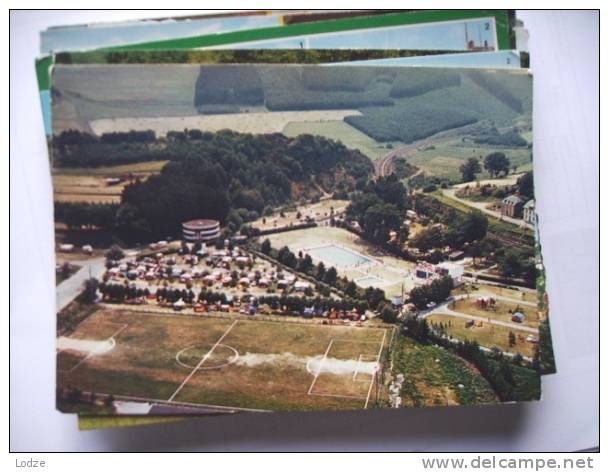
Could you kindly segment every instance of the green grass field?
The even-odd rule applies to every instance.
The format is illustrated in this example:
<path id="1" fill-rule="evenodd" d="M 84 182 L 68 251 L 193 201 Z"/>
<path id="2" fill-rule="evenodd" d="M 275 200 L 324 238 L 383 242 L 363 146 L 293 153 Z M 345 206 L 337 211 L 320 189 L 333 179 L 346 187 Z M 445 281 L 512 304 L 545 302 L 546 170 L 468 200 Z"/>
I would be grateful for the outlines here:
<path id="1" fill-rule="evenodd" d="M 68 342 L 108 342 L 112 337 L 114 346 L 111 350 L 97 354 L 71 348 L 58 351 L 58 387 L 76 387 L 82 391 L 136 397 L 144 399 L 266 410 L 297 410 L 352 409 L 372 406 L 377 400 L 373 389 L 374 373 L 388 339 L 385 329 L 264 321 L 258 318 L 243 320 L 174 314 L 156 314 L 104 308 L 95 312 L 79 325 L 69 337 Z"/>
<path id="2" fill-rule="evenodd" d="M 379 143 L 370 137 L 343 121 L 327 121 L 325 122 L 291 122 L 284 128 L 283 133 L 287 136 L 291 137 L 303 134 L 309 134 L 321 136 L 339 141 L 349 148 L 359 150 L 373 161 L 375 161 L 392 150 L 386 146 L 398 146 L 402 144 L 398 142 L 390 143 Z"/>
<path id="3" fill-rule="evenodd" d="M 493 152 L 503 152 L 508 158 L 512 165 L 518 165 L 518 172 L 524 172 L 532 169 L 532 163 L 530 159 L 530 150 L 526 148 L 501 148 L 464 144 L 460 139 L 441 141 L 434 145 L 434 150 L 424 146 L 411 152 L 407 160 L 412 164 L 424 170 L 426 175 L 461 181 L 461 175 L 459 168 L 469 157 L 482 158 Z M 480 179 L 491 178 L 487 172 L 483 172 L 477 176 Z"/>
<path id="4" fill-rule="evenodd" d="M 498 402 L 496 395 L 486 380 L 468 363 L 459 357 L 442 348 L 431 345 L 422 345 L 403 335 L 397 335 L 392 348 L 393 372 L 394 376 L 402 372 L 405 378 L 400 394 L 403 406 L 428 406 L 493 404 Z"/>
<path id="5" fill-rule="evenodd" d="M 465 340 L 476 341 L 482 346 L 489 348 L 498 347 L 504 352 L 521 353 L 523 356 L 532 357 L 534 353 L 534 345 L 526 341 L 527 333 L 501 326 L 494 325 L 486 323 L 479 327 L 465 328 L 466 320 L 443 314 L 433 314 L 426 318 L 429 324 L 443 324 L 448 335 L 460 340 Z M 511 330 L 516 336 L 516 342 L 514 346 L 509 346 L 509 333 Z"/>

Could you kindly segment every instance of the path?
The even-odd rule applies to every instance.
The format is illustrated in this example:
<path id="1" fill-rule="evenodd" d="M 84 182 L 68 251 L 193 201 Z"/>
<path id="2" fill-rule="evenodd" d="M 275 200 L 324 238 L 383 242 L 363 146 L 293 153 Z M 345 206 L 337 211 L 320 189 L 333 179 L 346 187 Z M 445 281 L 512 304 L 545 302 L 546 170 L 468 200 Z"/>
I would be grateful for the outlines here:
<path id="1" fill-rule="evenodd" d="M 467 298 L 467 295 L 461 295 L 450 298 L 444 302 L 420 314 L 420 318 L 426 318 L 431 315 L 436 314 L 442 314 L 464 319 L 479 321 L 505 327 L 512 329 L 524 331 L 535 334 L 539 333 L 538 329 L 523 325 L 518 323 L 492 319 L 488 317 L 467 314 L 453 310 L 448 308 L 448 304 L 452 302 Z M 533 307 L 537 307 L 535 303 L 518 300 L 489 293 L 483 293 L 496 299 Z M 484 292 L 481 292 L 476 294 L 479 295 Z"/>

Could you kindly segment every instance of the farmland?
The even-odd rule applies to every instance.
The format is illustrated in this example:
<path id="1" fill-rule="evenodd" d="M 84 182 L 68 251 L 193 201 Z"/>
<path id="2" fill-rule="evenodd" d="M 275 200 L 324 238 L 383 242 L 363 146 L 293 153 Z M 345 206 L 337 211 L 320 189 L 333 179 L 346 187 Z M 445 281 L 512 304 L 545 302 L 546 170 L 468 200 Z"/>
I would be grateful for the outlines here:
<path id="1" fill-rule="evenodd" d="M 55 66 L 53 70 L 53 130 L 55 134 L 67 129 L 90 130 L 89 123 L 97 119 L 112 117 L 161 116 L 174 115 L 194 115 L 198 112 L 194 106 L 194 86 L 200 67 L 174 65 L 125 65 L 109 67 L 91 65 L 81 66 Z"/>
<path id="2" fill-rule="evenodd" d="M 92 169 L 86 168 L 54 168 L 52 175 L 54 194 L 54 200 L 59 202 L 116 203 L 120 203 L 121 194 L 125 186 L 135 178 L 144 180 L 151 175 L 159 172 L 168 161 L 152 161 L 133 164 L 113 166 L 105 166 Z M 105 180 L 109 178 L 120 178 L 121 182 L 110 184 Z"/>
<path id="3" fill-rule="evenodd" d="M 316 409 L 347 409 L 369 407 L 375 403 L 374 375 L 390 337 L 384 329 L 314 324 L 290 324 L 253 320 L 215 318 L 102 309 L 83 321 L 69 338 L 59 338 L 58 367 L 58 386 L 63 387 L 71 386 L 101 394 L 125 395 L 164 402 L 199 404 L 255 409 L 311 410 Z"/>
<path id="4" fill-rule="evenodd" d="M 461 179 L 461 174 L 459 168 L 468 158 L 473 157 L 477 158 L 485 156 L 498 150 L 494 147 L 473 145 L 463 143 L 461 139 L 435 142 L 433 146 L 421 147 L 411 151 L 408 157 L 408 162 L 424 170 L 426 174 L 457 181 Z M 525 148 L 501 148 L 501 152 L 505 154 L 512 164 L 518 166 L 518 172 L 524 172 L 532 169 L 532 163 L 530 157 L 530 150 Z M 482 172 L 479 178 L 484 179 L 490 177 L 488 173 Z"/>
<path id="5" fill-rule="evenodd" d="M 216 131 L 227 129 L 244 133 L 264 134 L 282 132 L 287 124 L 293 122 L 309 122 L 320 123 L 341 120 L 346 116 L 361 114 L 356 110 L 317 110 L 313 111 L 258 112 L 248 113 L 230 113 L 211 115 L 180 116 L 112 118 L 95 120 L 90 123 L 91 127 L 97 135 L 116 131 L 133 130 L 154 130 L 158 136 L 164 136 L 170 131 L 189 129 L 199 129 L 205 131 Z"/>

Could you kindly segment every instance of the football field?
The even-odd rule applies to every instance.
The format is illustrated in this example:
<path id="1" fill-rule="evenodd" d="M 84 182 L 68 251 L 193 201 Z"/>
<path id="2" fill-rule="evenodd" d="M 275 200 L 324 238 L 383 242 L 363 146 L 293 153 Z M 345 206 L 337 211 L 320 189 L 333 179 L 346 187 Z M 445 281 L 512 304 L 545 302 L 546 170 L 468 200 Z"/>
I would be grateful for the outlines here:
<path id="1" fill-rule="evenodd" d="M 248 318 L 215 317 L 102 308 L 83 321 L 71 335 L 58 338 L 57 364 L 58 386 L 120 397 L 127 397 L 160 404 L 193 405 L 262 410 L 304 410 L 365 408 L 373 405 L 379 394 L 379 377 L 389 336 L 386 329 L 349 326 L 324 325 L 317 322 L 301 323 L 264 320 L 264 315 Z"/>

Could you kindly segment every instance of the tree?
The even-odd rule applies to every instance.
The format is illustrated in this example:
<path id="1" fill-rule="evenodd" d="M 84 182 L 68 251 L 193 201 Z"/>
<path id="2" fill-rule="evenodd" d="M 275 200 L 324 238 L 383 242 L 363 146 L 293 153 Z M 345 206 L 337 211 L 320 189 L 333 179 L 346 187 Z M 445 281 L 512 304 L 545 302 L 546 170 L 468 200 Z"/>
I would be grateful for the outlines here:
<path id="1" fill-rule="evenodd" d="M 498 177 L 502 172 L 505 176 L 509 173 L 510 167 L 510 162 L 503 152 L 495 152 L 486 156 L 484 160 L 484 168 L 488 171 L 492 178 Z"/>
<path id="2" fill-rule="evenodd" d="M 462 182 L 472 182 L 475 178 L 475 174 L 480 173 L 482 170 L 478 159 L 471 157 L 465 163 L 460 166 L 460 171 L 462 175 Z"/>
<path id="3" fill-rule="evenodd" d="M 110 261 L 116 261 L 120 260 L 124 258 L 124 253 L 122 249 L 117 245 L 112 245 L 110 249 L 106 252 L 106 259 Z"/>
<path id="4" fill-rule="evenodd" d="M 534 197 L 534 185 L 533 172 L 529 171 L 524 174 L 518 178 L 516 185 L 517 184 L 519 194 L 525 197 L 530 199 Z"/>
<path id="5" fill-rule="evenodd" d="M 397 319 L 397 315 L 395 310 L 387 304 L 386 304 L 382 307 L 380 315 L 382 320 L 386 323 L 393 323 L 398 320 Z"/>
<path id="6" fill-rule="evenodd" d="M 461 228 L 463 238 L 465 242 L 471 242 L 477 240 L 483 239 L 486 235 L 488 227 L 488 219 L 480 210 L 474 210 L 466 215 L 464 222 Z"/>
<path id="7" fill-rule="evenodd" d="M 412 240 L 411 245 L 424 252 L 434 248 L 438 248 L 442 247 L 445 243 L 444 235 L 440 227 L 436 226 L 432 226 L 419 232 Z"/>
<path id="8" fill-rule="evenodd" d="M 334 267 L 330 267 L 325 273 L 324 278 L 323 277 L 324 282 L 330 285 L 332 285 L 336 282 L 337 278 L 337 272 L 335 268 Z"/>
<path id="9" fill-rule="evenodd" d="M 359 222 L 368 239 L 378 244 L 386 244 L 389 239 L 389 235 L 390 231 L 399 229 L 401 225 L 401 216 L 396 206 L 392 204 L 383 203 L 381 204 L 376 204 L 368 208 Z"/>
<path id="10" fill-rule="evenodd" d="M 265 239 L 261 245 L 261 252 L 267 255 L 270 253 L 271 249 L 271 244 L 269 238 Z"/>
<path id="11" fill-rule="evenodd" d="M 480 241 L 476 241 L 471 244 L 470 245 L 468 251 L 471 258 L 472 256 L 472 260 L 474 268 L 477 266 L 476 261 L 476 259 L 481 257 L 484 254 L 483 249 L 483 245 Z"/>
<path id="12" fill-rule="evenodd" d="M 297 266 L 297 270 L 301 272 L 308 273 L 309 269 L 313 266 L 312 257 L 308 254 L 307 254 L 303 257 L 299 258 L 298 264 Z"/>
<path id="13" fill-rule="evenodd" d="M 325 264 L 324 266 L 323 262 L 319 262 L 317 266 L 316 273 L 316 277 L 318 280 L 322 280 L 324 278 L 326 271 Z"/>
<path id="14" fill-rule="evenodd" d="M 95 278 L 90 278 L 85 281 L 85 288 L 83 293 L 84 301 L 85 303 L 90 304 L 94 303 L 97 298 L 97 290 L 99 285 L 99 281 Z"/>
<path id="15" fill-rule="evenodd" d="M 520 254 L 513 250 L 508 250 L 504 255 L 504 256 L 499 259 L 498 264 L 500 270 L 503 275 L 510 277 L 514 277 L 519 275 L 522 271 L 522 263 Z"/>

